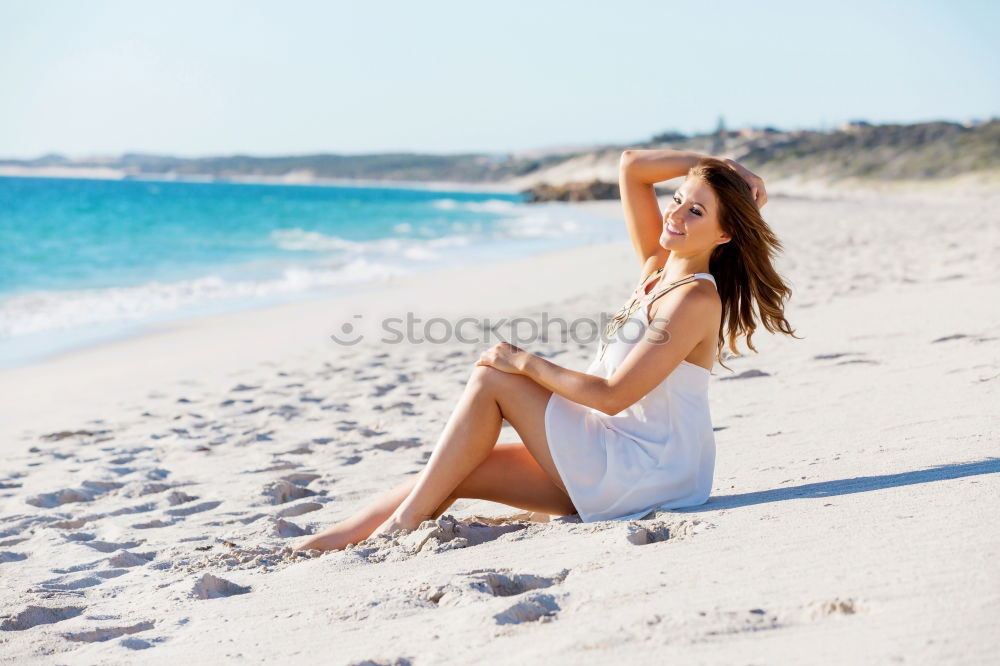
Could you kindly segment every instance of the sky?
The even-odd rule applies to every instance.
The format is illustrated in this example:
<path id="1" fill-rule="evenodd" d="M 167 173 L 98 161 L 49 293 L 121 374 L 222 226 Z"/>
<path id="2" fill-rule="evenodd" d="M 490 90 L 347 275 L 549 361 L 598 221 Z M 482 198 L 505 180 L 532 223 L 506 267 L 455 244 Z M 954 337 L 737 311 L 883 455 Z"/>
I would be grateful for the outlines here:
<path id="1" fill-rule="evenodd" d="M 986 120 L 1000 114 L 1000 48 L 989 32 L 1000 25 L 1000 3 L 985 0 L 825 2 L 614 1 L 372 2 L 173 0 L 169 3 L 48 0 L 0 0 L 0 157 L 33 157 L 53 151 L 77 157 L 137 152 L 183 155 L 427 152 L 511 152 L 559 146 L 629 143 L 669 130 L 690 133 L 713 131 L 722 116 L 727 127 L 770 126 L 782 129 L 833 129 L 843 121 L 897 122 Z"/>

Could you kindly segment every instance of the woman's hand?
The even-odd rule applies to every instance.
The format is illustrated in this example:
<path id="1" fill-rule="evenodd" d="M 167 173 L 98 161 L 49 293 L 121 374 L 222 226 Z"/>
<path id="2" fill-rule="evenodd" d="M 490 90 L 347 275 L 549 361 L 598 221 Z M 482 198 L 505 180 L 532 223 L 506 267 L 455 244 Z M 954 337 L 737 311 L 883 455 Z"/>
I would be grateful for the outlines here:
<path id="1" fill-rule="evenodd" d="M 734 160 L 726 158 L 725 162 L 735 170 L 750 186 L 753 198 L 759 210 L 767 201 L 767 197 L 763 180 L 758 176 L 747 169 Z"/>
<path id="2" fill-rule="evenodd" d="M 475 365 L 492 367 L 501 371 L 513 374 L 523 374 L 527 358 L 529 353 L 507 342 L 501 342 L 484 352 Z"/>

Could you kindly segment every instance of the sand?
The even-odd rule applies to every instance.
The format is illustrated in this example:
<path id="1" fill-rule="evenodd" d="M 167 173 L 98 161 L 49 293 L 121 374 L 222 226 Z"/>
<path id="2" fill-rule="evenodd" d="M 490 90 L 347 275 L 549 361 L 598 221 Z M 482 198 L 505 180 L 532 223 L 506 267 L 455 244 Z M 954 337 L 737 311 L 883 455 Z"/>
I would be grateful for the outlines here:
<path id="1" fill-rule="evenodd" d="M 1000 646 L 1000 474 L 997 395 L 1000 384 L 1000 228 L 996 196 L 842 191 L 783 197 L 774 187 L 765 214 L 787 246 L 779 265 L 795 292 L 787 313 L 803 340 L 757 334 L 758 353 L 732 359 L 732 374 L 717 366 L 709 387 L 718 448 L 713 496 L 701 507 L 659 512 L 641 521 L 583 523 L 481 501 L 459 500 L 443 516 L 400 538 L 370 540 L 342 552 L 294 554 L 295 537 L 324 528 L 421 468 L 486 341 L 392 344 L 380 343 L 379 318 L 412 312 L 421 317 L 596 317 L 621 305 L 639 275 L 616 203 L 585 204 L 618 232 L 618 241 L 477 267 L 397 278 L 334 297 L 159 326 L 139 336 L 0 373 L 0 663 L 205 663 L 237 661 L 349 664 L 696 663 L 713 664 L 994 663 Z M 595 344 L 553 337 L 522 345 L 569 368 L 584 370 Z M 366 337 L 354 346 L 336 345 L 330 338 L 346 322 Z M 507 426 L 500 441 L 517 439 Z"/>

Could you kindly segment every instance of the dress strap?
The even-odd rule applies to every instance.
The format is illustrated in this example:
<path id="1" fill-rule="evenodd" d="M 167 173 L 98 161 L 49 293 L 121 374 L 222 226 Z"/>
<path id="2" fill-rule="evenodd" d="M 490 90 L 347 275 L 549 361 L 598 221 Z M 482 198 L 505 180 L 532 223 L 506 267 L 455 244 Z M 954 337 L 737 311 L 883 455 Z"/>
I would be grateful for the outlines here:
<path id="1" fill-rule="evenodd" d="M 718 286 L 714 277 L 711 273 L 695 273 L 694 276 L 700 279 L 705 279 L 712 282 L 713 286 L 718 290 Z"/>
<path id="2" fill-rule="evenodd" d="M 708 273 L 694 273 L 666 285 L 660 286 L 652 292 L 643 297 L 644 305 L 649 306 L 653 302 L 673 289 L 679 286 L 693 282 L 699 279 L 706 279 L 712 282 L 717 287 L 713 276 Z"/>

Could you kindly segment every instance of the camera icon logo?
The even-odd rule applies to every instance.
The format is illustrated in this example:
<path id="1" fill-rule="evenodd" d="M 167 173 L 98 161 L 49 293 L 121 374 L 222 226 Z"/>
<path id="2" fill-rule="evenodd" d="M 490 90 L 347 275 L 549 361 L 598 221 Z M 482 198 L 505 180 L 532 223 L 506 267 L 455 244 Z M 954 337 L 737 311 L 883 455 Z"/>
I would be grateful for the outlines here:
<path id="1" fill-rule="evenodd" d="M 360 342 L 364 336 L 359 333 L 355 335 L 355 325 L 350 322 L 344 322 L 340 328 L 341 335 L 334 333 L 329 336 L 332 340 L 341 345 L 352 346 Z M 362 315 L 358 314 L 352 316 L 355 319 L 361 319 Z"/>

